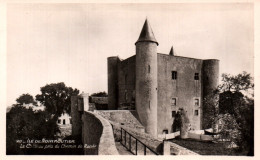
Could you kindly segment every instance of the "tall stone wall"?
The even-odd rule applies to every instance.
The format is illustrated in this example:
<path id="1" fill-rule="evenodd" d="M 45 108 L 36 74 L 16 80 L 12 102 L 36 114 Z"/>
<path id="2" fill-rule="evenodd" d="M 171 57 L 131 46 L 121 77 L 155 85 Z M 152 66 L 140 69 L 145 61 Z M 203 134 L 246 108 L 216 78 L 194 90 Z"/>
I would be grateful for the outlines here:
<path id="1" fill-rule="evenodd" d="M 109 57 L 107 58 L 108 66 L 108 109 L 112 110 L 113 109 L 117 109 L 118 105 L 118 72 L 118 65 L 119 61 L 120 61 L 118 57 Z"/>
<path id="2" fill-rule="evenodd" d="M 179 108 L 183 108 L 187 115 L 191 124 L 191 128 L 196 130 L 200 129 L 201 122 L 200 117 L 202 116 L 201 112 L 202 102 L 202 90 L 201 92 L 202 84 L 202 60 L 198 59 L 189 58 L 176 56 L 171 56 L 163 54 L 158 54 L 158 134 L 162 134 L 163 130 L 168 130 L 168 134 L 169 133 L 173 132 L 172 127 L 174 119 L 172 115 L 172 110 L 177 112 Z M 177 71 L 177 79 L 172 79 L 172 71 Z M 195 73 L 199 73 L 199 80 L 194 80 Z M 176 105 L 172 105 L 172 98 L 176 98 Z M 195 98 L 199 98 L 199 105 L 195 105 Z M 198 110 L 198 116 L 195 115 L 195 110 Z"/>
<path id="3" fill-rule="evenodd" d="M 132 56 L 120 62 L 118 66 L 118 94 L 119 92 L 118 99 L 118 103 L 119 107 L 125 105 L 129 104 L 133 104 L 134 106 L 135 100 L 135 77 L 136 79 L 135 72 L 135 56 Z"/>
<path id="4" fill-rule="evenodd" d="M 158 85 L 157 78 L 157 43 L 153 42 L 137 42 L 136 45 L 136 109 L 142 123 L 144 127 L 145 125 L 146 132 L 154 136 L 157 136 L 157 83 Z"/>
<path id="5" fill-rule="evenodd" d="M 75 137 L 81 137 L 82 129 L 81 113 L 79 111 L 78 106 L 78 102 L 79 96 L 72 96 L 71 99 L 71 112 L 72 128 L 72 136 Z"/>
<path id="6" fill-rule="evenodd" d="M 102 132 L 103 128 L 101 123 L 94 115 L 87 112 L 85 112 L 82 117 L 83 126 L 82 129 L 82 140 L 84 145 L 87 146 L 92 146 L 88 148 L 84 148 L 84 154 L 87 155 L 98 155 L 98 152 L 100 139 Z"/>

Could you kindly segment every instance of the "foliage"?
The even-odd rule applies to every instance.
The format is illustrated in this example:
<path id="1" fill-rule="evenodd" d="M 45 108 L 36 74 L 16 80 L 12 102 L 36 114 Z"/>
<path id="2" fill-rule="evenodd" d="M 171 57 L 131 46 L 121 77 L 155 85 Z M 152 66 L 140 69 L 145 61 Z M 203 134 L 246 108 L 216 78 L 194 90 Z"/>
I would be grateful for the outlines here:
<path id="1" fill-rule="evenodd" d="M 173 124 L 172 126 L 173 132 L 180 131 L 182 127 L 183 128 L 184 128 L 188 130 L 189 125 L 190 121 L 189 120 L 187 114 L 183 109 L 184 108 L 179 108 L 179 109 L 176 114 L 174 118 Z"/>
<path id="2" fill-rule="evenodd" d="M 181 108 L 180 111 L 181 122 L 180 135 L 181 138 L 188 138 L 188 132 L 190 127 L 190 123 L 189 119 L 187 115 L 187 111 L 186 111 Z"/>
<path id="3" fill-rule="evenodd" d="M 58 83 L 48 84 L 43 87 L 41 87 L 41 94 L 36 95 L 36 100 L 40 101 L 46 108 L 46 111 L 50 113 L 50 114 L 54 114 L 55 119 L 61 115 L 62 113 L 66 113 L 70 114 L 71 108 L 70 109 L 71 101 L 71 96 L 77 95 L 79 94 L 79 90 L 68 87 L 62 82 Z"/>
<path id="4" fill-rule="evenodd" d="M 180 111 L 177 111 L 176 115 L 175 115 L 172 127 L 173 132 L 180 131 L 181 125 L 182 125 L 181 122 L 181 115 Z"/>
<path id="5" fill-rule="evenodd" d="M 12 108 L 7 114 L 6 132 L 7 132 L 6 136 L 7 154 L 26 154 L 27 150 L 23 150 L 18 147 L 20 147 L 18 143 L 15 142 L 18 140 L 23 140 L 32 139 L 53 138 L 55 134 L 55 133 L 59 132 L 59 129 L 56 123 L 56 121 L 51 120 L 51 116 L 52 115 L 47 112 L 43 111 L 39 111 L 35 112 L 30 108 L 28 109 L 19 104 L 15 104 Z"/>
<path id="6" fill-rule="evenodd" d="M 190 122 L 186 112 L 188 112 L 182 109 L 184 108 L 179 108 L 179 109 L 175 115 L 172 126 L 172 130 L 173 132 L 180 131 L 181 137 L 182 138 L 187 138 L 188 131 L 190 127 Z"/>
<path id="7" fill-rule="evenodd" d="M 220 114 L 229 114 L 235 121 L 238 124 L 233 126 L 227 123 L 231 123 L 224 118 L 227 121 L 225 127 L 222 131 L 223 132 L 229 129 L 231 140 L 237 144 L 241 150 L 248 150 L 248 155 L 253 155 L 254 141 L 254 102 L 253 98 L 248 98 L 250 97 L 246 96 L 251 94 L 247 92 L 250 90 L 252 91 L 254 86 L 253 82 L 253 78 L 248 73 L 244 72 L 235 76 L 223 75 L 223 79 L 224 83 L 220 87 L 221 90 L 219 104 L 219 110 Z"/>
<path id="8" fill-rule="evenodd" d="M 43 138 L 48 139 L 55 139 L 58 132 L 60 132 L 57 122 L 58 117 L 63 113 L 70 113 L 71 96 L 79 94 L 79 90 L 69 87 L 65 86 L 65 84 L 61 82 L 47 85 L 41 88 L 41 94 L 36 95 L 36 100 L 40 101 L 45 107 L 45 111 L 36 111 L 34 112 L 32 108 L 27 109 L 22 104 L 36 103 L 31 95 L 27 94 L 24 94 L 17 99 L 17 104 L 15 104 L 7 114 L 7 121 L 6 125 L 7 131 L 7 144 L 7 154 L 30 154 L 44 153 L 56 154 L 49 150 L 44 150 L 40 149 L 36 150 L 30 149 L 21 149 L 19 145 L 16 140 L 39 139 L 39 140 Z M 63 150 L 61 150 L 63 154 Z"/>
<path id="9" fill-rule="evenodd" d="M 232 142 L 236 141 L 240 139 L 241 139 L 241 132 L 237 129 L 239 128 L 238 124 L 233 116 L 227 113 L 225 114 L 221 114 L 217 116 L 217 118 L 219 122 L 219 128 L 221 137 L 219 138 L 223 139 L 227 139 Z"/>
<path id="10" fill-rule="evenodd" d="M 253 79 L 250 74 L 244 71 L 244 72 L 239 74 L 235 76 L 228 74 L 222 74 L 222 82 L 223 82 L 220 86 L 219 84 L 219 89 L 222 91 L 231 91 L 231 92 L 235 91 L 237 92 L 242 91 L 246 91 L 253 88 L 254 86 L 253 82 L 252 84 Z"/>
<path id="11" fill-rule="evenodd" d="M 214 124 L 216 117 L 217 116 L 219 112 L 218 113 L 219 99 L 219 92 L 216 90 L 211 93 L 212 94 L 207 95 L 204 99 L 203 108 L 203 128 L 208 129 L 206 128 L 211 128 Z"/>
<path id="12" fill-rule="evenodd" d="M 241 150 L 247 150 L 249 155 L 253 155 L 254 141 L 254 101 L 252 92 L 254 88 L 253 79 L 248 73 L 244 72 L 235 76 L 227 74 L 222 74 L 222 79 L 223 83 L 219 85 L 217 91 L 215 92 L 204 100 L 204 114 L 208 121 L 208 126 L 212 125 L 215 123 L 219 124 L 221 137 L 226 137 L 224 138 L 230 139 L 231 142 L 235 142 Z M 214 99 L 213 97 L 216 97 L 220 99 Z"/>
<path id="13" fill-rule="evenodd" d="M 31 97 L 31 95 L 27 93 L 28 94 L 23 94 L 18 98 L 16 99 L 17 103 L 22 105 L 23 104 L 30 104 L 30 103 L 34 105 L 37 105 L 37 103 L 34 99 L 32 95 Z"/>
<path id="14" fill-rule="evenodd" d="M 107 97 L 109 95 L 104 91 L 102 92 L 100 92 L 91 94 L 91 96 L 96 97 Z"/>
<path id="15" fill-rule="evenodd" d="M 246 104 L 242 104 L 246 101 L 243 100 L 244 96 L 241 92 L 236 92 L 238 91 L 233 92 L 229 91 L 225 91 L 219 94 L 220 99 L 219 100 L 219 113 L 222 114 L 228 113 L 232 115 L 235 114 L 240 114 L 237 112 L 238 106 L 242 106 Z"/>

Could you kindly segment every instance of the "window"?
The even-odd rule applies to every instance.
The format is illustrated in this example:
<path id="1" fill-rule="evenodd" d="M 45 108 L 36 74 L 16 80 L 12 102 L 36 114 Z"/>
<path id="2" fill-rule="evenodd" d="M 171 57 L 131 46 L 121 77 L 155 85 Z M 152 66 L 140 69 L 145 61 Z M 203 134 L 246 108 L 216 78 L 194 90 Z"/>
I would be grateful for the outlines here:
<path id="1" fill-rule="evenodd" d="M 176 111 L 172 111 L 172 117 L 175 117 L 176 115 Z"/>
<path id="2" fill-rule="evenodd" d="M 168 134 L 168 130 L 166 128 L 164 131 L 163 129 L 163 134 Z"/>
<path id="3" fill-rule="evenodd" d="M 199 106 L 199 99 L 197 97 L 195 100 L 195 106 Z"/>
<path id="4" fill-rule="evenodd" d="M 177 79 L 177 71 L 172 71 L 172 79 L 175 80 Z"/>
<path id="5" fill-rule="evenodd" d="M 65 126 L 65 119 L 63 119 L 63 123 Z"/>
<path id="6" fill-rule="evenodd" d="M 150 65 L 148 65 L 148 73 L 150 73 L 151 67 L 150 69 Z"/>
<path id="7" fill-rule="evenodd" d="M 62 123 L 61 122 L 60 118 L 59 120 L 58 118 L 58 124 Z"/>
<path id="8" fill-rule="evenodd" d="M 72 120 L 73 119 L 69 118 L 70 122 L 70 124 L 72 124 Z"/>
<path id="9" fill-rule="evenodd" d="M 176 98 L 172 98 L 171 101 L 171 105 L 176 106 L 177 102 L 176 103 Z"/>
<path id="10" fill-rule="evenodd" d="M 199 73 L 195 73 L 194 78 L 194 80 L 199 80 Z"/>
<path id="11" fill-rule="evenodd" d="M 198 110 L 195 110 L 195 114 L 194 112 L 195 116 L 198 116 L 199 112 L 198 114 Z"/>

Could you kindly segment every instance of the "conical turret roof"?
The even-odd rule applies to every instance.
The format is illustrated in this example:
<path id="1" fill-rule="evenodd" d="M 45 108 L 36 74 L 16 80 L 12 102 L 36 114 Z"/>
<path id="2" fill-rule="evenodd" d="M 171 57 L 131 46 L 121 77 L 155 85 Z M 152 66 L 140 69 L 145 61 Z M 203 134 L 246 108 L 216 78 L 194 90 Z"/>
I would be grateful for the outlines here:
<path id="1" fill-rule="evenodd" d="M 174 50 L 172 45 L 169 55 L 174 56 Z"/>
<path id="2" fill-rule="evenodd" d="M 141 32 L 139 37 L 136 43 L 134 44 L 137 44 L 139 42 L 153 42 L 157 44 L 158 45 L 159 45 L 156 39 L 155 38 L 154 34 L 151 27 L 150 26 L 150 25 L 147 19 L 146 19 Z"/>

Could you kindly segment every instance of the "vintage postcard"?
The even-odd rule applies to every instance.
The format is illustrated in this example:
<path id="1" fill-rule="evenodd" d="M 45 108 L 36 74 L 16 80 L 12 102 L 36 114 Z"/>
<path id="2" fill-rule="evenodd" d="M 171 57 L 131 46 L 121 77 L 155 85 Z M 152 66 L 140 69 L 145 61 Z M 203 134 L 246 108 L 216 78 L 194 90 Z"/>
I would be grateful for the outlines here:
<path id="1" fill-rule="evenodd" d="M 255 2 L 227 3 L 179 3 L 119 3 L 6 3 L 4 7 L 6 47 L 5 62 L 6 83 L 5 112 L 5 137 L 1 137 L 5 144 L 5 158 L 11 158 L 15 155 L 25 155 L 31 157 L 38 155 L 42 158 L 46 155 L 64 156 L 73 155 L 75 159 L 93 155 L 129 156 L 133 157 L 146 156 L 174 158 L 185 155 L 189 155 L 198 158 L 202 156 L 233 156 L 254 158 L 256 153 L 255 126 L 255 67 Z"/>

